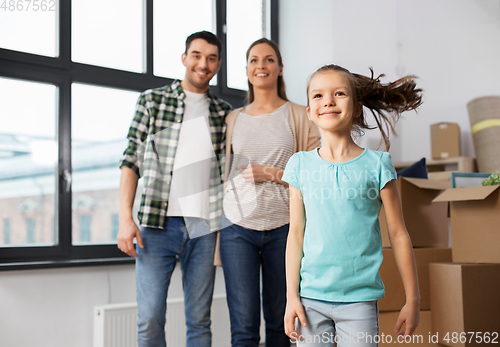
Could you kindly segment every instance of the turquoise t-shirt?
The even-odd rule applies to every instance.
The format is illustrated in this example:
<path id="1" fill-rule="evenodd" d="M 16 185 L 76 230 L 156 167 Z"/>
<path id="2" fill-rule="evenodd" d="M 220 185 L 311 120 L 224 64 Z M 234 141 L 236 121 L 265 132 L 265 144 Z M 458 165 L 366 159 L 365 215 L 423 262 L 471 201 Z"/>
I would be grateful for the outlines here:
<path id="1" fill-rule="evenodd" d="M 379 269 L 383 259 L 380 227 L 378 217 L 382 204 L 379 192 L 389 181 L 398 178 L 389 153 L 365 149 L 361 155 L 345 163 L 331 163 L 321 158 L 317 148 L 308 152 L 298 152 L 289 159 L 282 180 L 292 185 L 301 191 L 305 207 L 306 223 L 300 273 L 300 296 L 308 298 L 333 302 L 349 302 L 377 300 L 384 297 L 385 289 L 379 274 Z"/>

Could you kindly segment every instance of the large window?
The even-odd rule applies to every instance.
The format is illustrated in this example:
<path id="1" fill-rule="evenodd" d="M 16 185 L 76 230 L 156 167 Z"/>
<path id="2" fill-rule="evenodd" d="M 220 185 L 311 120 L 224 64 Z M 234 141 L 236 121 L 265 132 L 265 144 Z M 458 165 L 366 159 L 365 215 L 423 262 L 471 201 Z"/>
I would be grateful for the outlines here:
<path id="1" fill-rule="evenodd" d="M 74 243 L 85 244 L 101 244 L 115 242 L 116 238 L 110 232 L 109 222 L 112 215 L 119 212 L 119 198 L 118 193 L 120 174 L 117 164 L 120 160 L 122 152 L 127 146 L 126 136 L 131 118 L 139 92 L 74 83 L 72 87 L 72 174 L 72 204 L 73 236 Z M 136 192 L 136 208 L 139 204 L 141 191 Z"/>
<path id="2" fill-rule="evenodd" d="M 53 230 L 52 221 L 56 208 L 54 197 L 57 167 L 57 140 L 56 136 L 57 104 L 57 87 L 53 84 L 33 82 L 0 77 L 0 116 L 3 124 L 0 133 L 0 210 L 5 221 L 4 226 L 4 244 L 0 241 L 0 247 L 29 245 L 50 246 L 56 244 L 57 238 Z"/>
<path id="3" fill-rule="evenodd" d="M 116 248 L 119 201 L 118 193 L 120 172 L 117 166 L 127 142 L 126 136 L 140 91 L 169 84 L 174 79 L 182 79 L 185 69 L 181 62 L 185 38 L 192 32 L 206 29 L 215 33 L 223 43 L 222 68 L 211 83 L 212 91 L 235 106 L 242 105 L 246 93 L 245 52 L 251 42 L 263 36 L 277 40 L 277 0 L 184 0 L 70 0 L 6 1 L 0 9 L 0 179 L 0 269 L 133 261 Z M 134 212 L 136 216 L 142 188 L 139 183 Z"/>

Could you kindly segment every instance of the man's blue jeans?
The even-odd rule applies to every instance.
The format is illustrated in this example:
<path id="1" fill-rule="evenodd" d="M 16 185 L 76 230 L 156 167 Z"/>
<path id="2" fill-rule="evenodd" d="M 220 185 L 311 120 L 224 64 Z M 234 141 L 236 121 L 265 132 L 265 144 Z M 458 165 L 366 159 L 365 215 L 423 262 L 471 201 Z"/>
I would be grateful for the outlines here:
<path id="1" fill-rule="evenodd" d="M 279 347 L 290 346 L 290 341 L 284 332 L 284 314 L 286 303 L 285 256 L 286 241 L 289 228 L 289 224 L 269 231 L 257 231 L 244 228 L 234 224 L 221 230 L 220 237 L 220 251 L 225 280 L 227 300 L 230 316 L 232 343 L 232 347 L 255 347 L 259 346 L 260 308 L 260 272 L 262 266 L 262 296 L 263 310 L 266 328 L 266 347 Z"/>
<path id="2" fill-rule="evenodd" d="M 171 277 L 178 259 L 180 260 L 184 293 L 185 313 L 187 330 L 186 347 L 211 347 L 210 311 L 213 294 L 215 274 L 215 268 L 213 264 L 216 239 L 216 233 L 209 233 L 203 236 L 192 239 L 188 236 L 183 217 L 168 217 L 165 229 L 141 228 L 144 249 L 137 247 L 138 258 L 136 262 L 136 278 L 138 309 L 138 337 L 139 347 L 166 347 L 165 335 L 166 309 L 167 293 Z M 200 219 L 198 223 L 204 223 L 208 226 L 205 221 Z"/>

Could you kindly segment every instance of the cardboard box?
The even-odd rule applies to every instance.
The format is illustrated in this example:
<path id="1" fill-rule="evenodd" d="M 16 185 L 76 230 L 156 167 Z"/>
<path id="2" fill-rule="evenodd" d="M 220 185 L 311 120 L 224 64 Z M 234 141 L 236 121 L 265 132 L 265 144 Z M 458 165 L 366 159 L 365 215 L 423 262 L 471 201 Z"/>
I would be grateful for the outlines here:
<path id="1" fill-rule="evenodd" d="M 431 305 L 432 334 L 438 334 L 439 343 L 449 346 L 491 345 L 487 343 L 479 343 L 479 335 L 483 338 L 487 335 L 491 338 L 496 334 L 498 342 L 500 338 L 500 297 L 499 293 L 500 283 L 500 264 L 468 264 L 446 263 L 435 263 L 429 265 Z M 459 337 L 453 342 L 453 335 L 460 337 L 460 333 L 467 338 L 460 343 Z M 477 334 L 471 340 L 471 333 Z"/>
<path id="2" fill-rule="evenodd" d="M 420 311 L 420 322 L 412 337 L 407 337 L 407 342 L 400 342 L 407 346 L 438 346 L 439 344 L 435 343 L 435 338 L 432 338 L 431 331 L 431 311 Z M 384 312 L 379 314 L 379 335 L 381 339 L 379 345 L 380 346 L 394 346 L 397 340 L 397 334 L 394 333 L 394 329 L 400 312 Z"/>
<path id="3" fill-rule="evenodd" d="M 500 263 L 500 186 L 482 186 L 480 187 L 457 188 L 446 190 L 434 200 L 440 203 L 450 201 L 450 209 L 452 248 L 452 262 Z"/>
<path id="4" fill-rule="evenodd" d="M 444 123 L 432 124 L 431 127 L 431 155 L 433 159 L 442 159 L 460 156 L 460 129 L 458 123 Z"/>
<path id="5" fill-rule="evenodd" d="M 445 248 L 449 247 L 448 220 L 448 202 L 433 203 L 432 201 L 445 189 L 451 188 L 451 183 L 447 181 L 398 177 L 398 188 L 401 199 L 404 221 L 414 247 L 436 247 Z M 382 208 L 379 217 L 383 247 L 390 247 L 386 218 L 384 209 Z"/>
<path id="6" fill-rule="evenodd" d="M 406 297 L 403 284 L 397 266 L 392 249 L 384 249 L 383 252 L 384 259 L 379 272 L 385 286 L 385 298 L 378 301 L 380 312 L 387 311 L 399 311 L 404 305 L 406 301 Z M 444 262 L 450 262 L 452 257 L 450 248 L 415 248 L 414 252 L 417 270 L 421 300 L 420 307 L 421 310 L 430 310 L 429 269 L 428 271 L 429 263 Z"/>

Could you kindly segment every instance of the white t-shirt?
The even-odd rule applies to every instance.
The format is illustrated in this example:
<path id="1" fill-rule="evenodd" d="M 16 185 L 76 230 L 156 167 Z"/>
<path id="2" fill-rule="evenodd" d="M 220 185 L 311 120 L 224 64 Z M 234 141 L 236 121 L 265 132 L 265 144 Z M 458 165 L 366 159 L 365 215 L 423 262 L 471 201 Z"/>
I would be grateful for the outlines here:
<path id="1" fill-rule="evenodd" d="M 177 216 L 203 218 L 209 220 L 209 190 L 211 163 L 215 155 L 212 143 L 209 122 L 209 102 L 205 94 L 195 93 L 183 90 L 186 96 L 184 100 L 185 106 L 178 144 L 174 161 L 167 216 Z"/>

